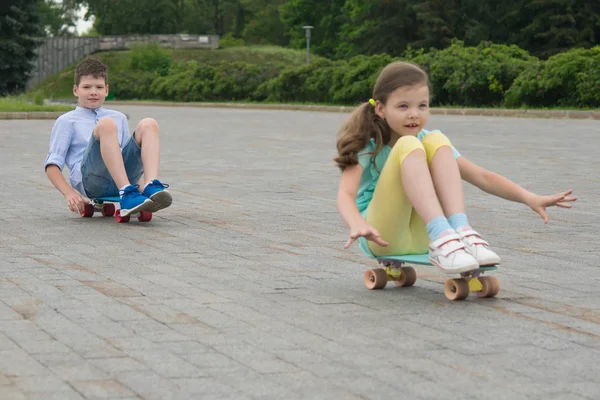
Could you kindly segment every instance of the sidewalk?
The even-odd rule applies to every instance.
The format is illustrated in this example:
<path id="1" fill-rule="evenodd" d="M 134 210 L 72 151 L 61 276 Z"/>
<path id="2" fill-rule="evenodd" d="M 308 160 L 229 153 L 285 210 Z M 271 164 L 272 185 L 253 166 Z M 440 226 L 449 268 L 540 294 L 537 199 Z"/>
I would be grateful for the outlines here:
<path id="1" fill-rule="evenodd" d="M 443 399 L 597 399 L 600 392 L 600 262 L 598 198 L 598 122 L 590 120 L 559 120 L 433 115 L 429 127 L 443 129 L 464 156 L 543 195 L 573 188 L 579 199 L 572 210 L 552 209 L 548 226 L 527 207 L 495 198 L 465 185 L 468 218 L 502 256 L 499 298 L 448 302 L 443 295 L 444 277 L 434 267 L 419 267 L 417 283 L 411 288 L 368 291 L 363 284 L 363 271 L 377 266 L 355 247 L 343 250 L 348 233 L 334 206 L 339 174 L 333 165 L 336 133 L 346 114 L 189 107 L 122 106 L 114 107 L 128 114 L 131 128 L 139 118 L 153 116 L 161 123 L 161 179 L 172 186 L 173 206 L 156 214 L 150 223 L 117 224 L 112 218 L 85 219 L 69 212 L 61 195 L 52 187 L 42 171 L 53 121 L 5 121 L 0 124 L 0 302 L 0 400 L 163 399 Z"/>

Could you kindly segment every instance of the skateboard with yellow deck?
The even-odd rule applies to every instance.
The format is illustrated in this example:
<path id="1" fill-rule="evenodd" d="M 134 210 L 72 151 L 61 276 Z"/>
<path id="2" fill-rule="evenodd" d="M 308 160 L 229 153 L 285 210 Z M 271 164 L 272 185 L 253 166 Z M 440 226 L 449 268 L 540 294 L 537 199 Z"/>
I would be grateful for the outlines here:
<path id="1" fill-rule="evenodd" d="M 416 272 L 414 268 L 405 264 L 426 265 L 432 266 L 428 254 L 417 254 L 415 255 L 393 256 L 380 257 L 376 260 L 385 268 L 368 269 L 364 273 L 364 282 L 367 288 L 372 290 L 381 289 L 386 286 L 388 281 L 394 281 L 396 287 L 407 287 L 415 284 L 417 277 Z M 447 280 L 444 286 L 444 294 L 450 300 L 463 300 L 467 298 L 470 292 L 474 292 L 479 297 L 493 297 L 497 295 L 500 289 L 500 284 L 498 278 L 491 276 L 482 276 L 488 272 L 500 269 L 497 265 L 491 265 L 489 266 L 482 266 L 475 270 L 460 274 L 460 278 L 451 278 Z"/>

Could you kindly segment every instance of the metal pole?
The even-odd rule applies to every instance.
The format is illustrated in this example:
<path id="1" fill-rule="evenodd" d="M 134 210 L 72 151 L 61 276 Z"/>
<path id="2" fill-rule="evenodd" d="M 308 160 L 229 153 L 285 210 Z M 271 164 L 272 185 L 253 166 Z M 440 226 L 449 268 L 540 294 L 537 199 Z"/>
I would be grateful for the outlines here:
<path id="1" fill-rule="evenodd" d="M 307 55 L 307 64 L 310 64 L 310 36 L 307 36 L 307 52 L 306 57 Z"/>
<path id="2" fill-rule="evenodd" d="M 310 43 L 311 29 L 314 27 L 312 26 L 307 25 L 302 27 L 305 29 L 306 36 L 307 52 L 307 64 L 310 64 Z"/>

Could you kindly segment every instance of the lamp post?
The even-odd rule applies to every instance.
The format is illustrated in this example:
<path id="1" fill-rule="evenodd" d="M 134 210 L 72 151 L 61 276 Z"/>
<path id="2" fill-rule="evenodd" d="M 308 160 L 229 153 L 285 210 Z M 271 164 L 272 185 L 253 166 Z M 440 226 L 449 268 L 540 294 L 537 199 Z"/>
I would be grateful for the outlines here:
<path id="1" fill-rule="evenodd" d="M 306 33 L 307 53 L 307 64 L 310 64 L 310 44 L 311 30 L 313 27 L 314 26 L 307 25 L 302 27 L 304 28 Z"/>

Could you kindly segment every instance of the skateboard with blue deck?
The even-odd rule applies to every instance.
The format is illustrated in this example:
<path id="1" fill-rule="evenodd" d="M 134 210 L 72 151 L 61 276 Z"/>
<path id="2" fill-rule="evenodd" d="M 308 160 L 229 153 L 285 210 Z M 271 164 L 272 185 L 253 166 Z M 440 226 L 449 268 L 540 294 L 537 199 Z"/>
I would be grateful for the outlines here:
<path id="1" fill-rule="evenodd" d="M 149 222 L 152 218 L 152 212 L 148 211 L 141 211 L 124 216 L 121 216 L 120 209 L 116 209 L 115 204 L 120 202 L 120 198 L 116 196 L 114 197 L 102 197 L 94 199 L 90 199 L 91 203 L 85 205 L 84 210 L 79 214 L 83 217 L 93 217 L 94 213 L 99 212 L 104 216 L 115 216 L 116 222 L 121 223 L 129 222 L 131 215 L 138 215 L 137 217 L 140 222 Z"/>
<path id="2" fill-rule="evenodd" d="M 378 258 L 378 262 L 386 268 L 370 269 L 364 272 L 364 282 L 367 288 L 372 290 L 381 289 L 386 286 L 388 281 L 393 281 L 397 287 L 407 287 L 415 284 L 417 277 L 414 267 L 406 266 L 406 264 L 424 265 L 432 266 L 428 254 L 417 254 L 415 255 L 393 256 L 387 256 Z M 452 278 L 447 280 L 444 286 L 444 294 L 450 300 L 463 300 L 467 298 L 470 292 L 475 292 L 478 297 L 493 297 L 497 295 L 500 289 L 499 281 L 496 277 L 490 276 L 482 276 L 487 272 L 494 271 L 500 268 L 496 265 L 482 266 L 475 270 L 460 274 L 460 278 Z"/>

